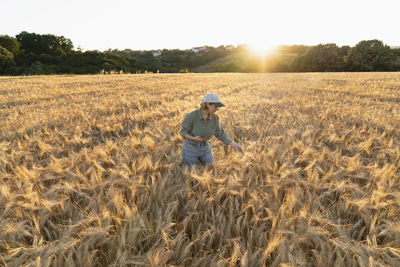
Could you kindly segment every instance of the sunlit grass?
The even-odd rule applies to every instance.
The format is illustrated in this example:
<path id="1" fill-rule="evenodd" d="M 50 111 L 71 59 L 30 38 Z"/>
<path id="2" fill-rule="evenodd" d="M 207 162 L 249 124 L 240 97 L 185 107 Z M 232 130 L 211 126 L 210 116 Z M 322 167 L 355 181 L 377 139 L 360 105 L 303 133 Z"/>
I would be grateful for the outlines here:
<path id="1" fill-rule="evenodd" d="M 399 196 L 400 138 L 400 80 L 396 73 L 312 73 L 308 74 L 188 74 L 9 77 L 0 77 L 0 265 L 13 266 L 160 266 L 165 265 L 190 266 L 396 266 L 400 260 L 400 200 Z M 224 130 L 247 151 L 243 157 L 216 139 L 211 140 L 215 163 L 213 167 L 196 166 L 190 169 L 180 163 L 182 143 L 179 125 L 186 113 L 196 108 L 206 92 L 216 92 L 227 106 L 218 110 Z"/>

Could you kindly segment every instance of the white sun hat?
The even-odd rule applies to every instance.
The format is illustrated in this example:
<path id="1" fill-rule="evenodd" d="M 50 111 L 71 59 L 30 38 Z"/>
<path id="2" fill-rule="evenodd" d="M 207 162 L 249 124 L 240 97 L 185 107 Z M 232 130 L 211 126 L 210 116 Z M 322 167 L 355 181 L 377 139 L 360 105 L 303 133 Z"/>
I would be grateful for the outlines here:
<path id="1" fill-rule="evenodd" d="M 225 106 L 220 100 L 217 94 L 213 93 L 208 93 L 203 96 L 203 102 L 214 103 L 217 107 L 221 107 Z"/>

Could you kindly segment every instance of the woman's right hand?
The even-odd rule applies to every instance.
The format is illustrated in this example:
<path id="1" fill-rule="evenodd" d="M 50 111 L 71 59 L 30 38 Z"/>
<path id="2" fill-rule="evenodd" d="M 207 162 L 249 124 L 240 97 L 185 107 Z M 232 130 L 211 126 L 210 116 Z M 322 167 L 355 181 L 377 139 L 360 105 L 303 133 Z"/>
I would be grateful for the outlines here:
<path id="1" fill-rule="evenodd" d="M 197 137 L 193 137 L 192 140 L 198 142 L 204 142 L 204 137 L 200 136 L 195 136 Z"/>

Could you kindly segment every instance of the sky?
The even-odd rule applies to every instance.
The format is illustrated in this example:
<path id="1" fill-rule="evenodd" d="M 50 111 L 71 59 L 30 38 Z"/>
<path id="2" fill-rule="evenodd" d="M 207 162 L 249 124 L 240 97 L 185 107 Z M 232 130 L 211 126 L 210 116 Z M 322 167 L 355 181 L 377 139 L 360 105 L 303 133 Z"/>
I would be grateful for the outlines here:
<path id="1" fill-rule="evenodd" d="M 207 45 L 211 46 L 249 44 L 258 49 L 268 49 L 279 44 L 298 44 L 313 45 L 331 43 L 354 46 L 360 41 L 365 40 L 378 39 L 391 46 L 400 46 L 400 37 L 398 33 L 400 1 L 396 0 L 364 1 L 352 0 L 283 0 L 265 1 L 247 0 L 243 1 L 229 0 L 203 0 L 199 1 L 183 0 L 158 0 L 146 1 L 110 0 L 2 0 L 0 7 L 0 35 L 14 36 L 23 31 L 68 37 L 73 43 L 76 50 L 79 46 L 83 51 L 90 50 L 124 49 L 141 50 L 170 49 L 188 49 L 194 47 Z"/>

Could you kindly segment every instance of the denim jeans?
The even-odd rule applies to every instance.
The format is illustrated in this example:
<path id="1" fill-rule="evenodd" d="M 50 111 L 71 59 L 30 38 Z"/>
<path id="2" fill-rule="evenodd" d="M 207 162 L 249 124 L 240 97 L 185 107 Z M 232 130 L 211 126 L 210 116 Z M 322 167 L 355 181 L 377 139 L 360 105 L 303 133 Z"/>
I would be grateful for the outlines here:
<path id="1" fill-rule="evenodd" d="M 214 160 L 209 143 L 207 142 L 198 142 L 186 139 L 185 139 L 182 150 L 182 159 L 183 163 L 190 165 L 195 165 L 199 161 L 200 161 L 202 165 L 210 164 L 214 162 Z"/>

